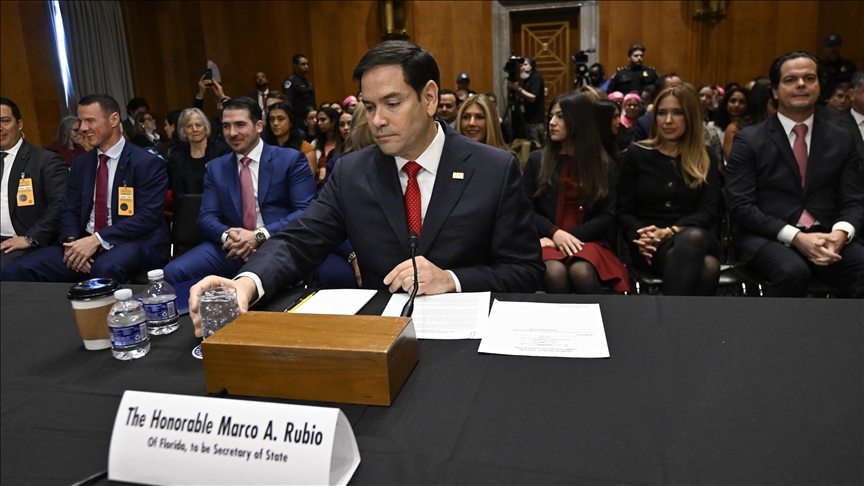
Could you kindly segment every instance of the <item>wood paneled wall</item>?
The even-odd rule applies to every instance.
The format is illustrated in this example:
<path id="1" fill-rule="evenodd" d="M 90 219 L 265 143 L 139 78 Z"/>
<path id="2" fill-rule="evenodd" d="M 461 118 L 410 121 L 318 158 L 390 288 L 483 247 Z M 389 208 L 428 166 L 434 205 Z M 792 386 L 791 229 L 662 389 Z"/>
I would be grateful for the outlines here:
<path id="1" fill-rule="evenodd" d="M 692 1 L 671 1 L 653 2 L 631 1 L 600 2 L 600 57 L 610 77 L 617 67 L 628 65 L 627 52 L 630 45 L 638 42 L 646 47 L 645 63 L 655 67 L 659 73 L 676 72 L 695 84 L 710 82 L 723 85 L 735 81 L 743 84 L 759 75 L 767 75 L 771 62 L 781 54 L 795 50 L 804 50 L 821 57 L 825 56 L 823 39 L 832 32 L 840 33 L 844 40 L 842 56 L 854 60 L 860 68 L 864 65 L 864 1 L 752 1 L 732 0 L 728 2 L 727 17 L 715 23 L 693 19 Z"/>
<path id="2" fill-rule="evenodd" d="M 0 95 L 11 100 L 19 107 L 24 123 L 25 140 L 34 145 L 43 146 L 50 144 L 56 136 L 61 117 L 60 104 L 58 97 L 58 83 L 63 84 L 56 74 L 58 70 L 50 17 L 44 2 L 34 2 L 11 0 L 0 1 L 0 43 L 2 50 L 0 57 Z"/>

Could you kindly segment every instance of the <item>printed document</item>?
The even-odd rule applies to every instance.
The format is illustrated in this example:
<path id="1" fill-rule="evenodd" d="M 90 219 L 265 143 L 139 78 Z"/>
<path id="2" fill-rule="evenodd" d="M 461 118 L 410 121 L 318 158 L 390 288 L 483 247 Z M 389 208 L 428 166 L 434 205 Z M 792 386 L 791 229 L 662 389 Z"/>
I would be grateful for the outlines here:
<path id="1" fill-rule="evenodd" d="M 467 293 L 451 293 L 427 296 L 428 295 L 417 296 L 414 302 L 413 320 L 417 339 L 428 339 L 451 340 L 458 339 L 479 339 L 483 336 L 480 333 L 485 326 L 488 316 L 490 292 Z M 408 298 L 408 294 L 400 293 L 393 295 L 381 316 L 399 316 Z"/>

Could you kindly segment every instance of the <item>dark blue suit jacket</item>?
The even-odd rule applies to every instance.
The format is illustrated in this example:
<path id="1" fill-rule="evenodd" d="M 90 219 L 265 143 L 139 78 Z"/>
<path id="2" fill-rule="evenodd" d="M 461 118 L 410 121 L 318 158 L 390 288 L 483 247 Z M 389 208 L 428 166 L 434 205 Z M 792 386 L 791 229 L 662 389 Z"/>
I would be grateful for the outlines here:
<path id="1" fill-rule="evenodd" d="M 315 183 L 306 157 L 301 153 L 293 149 L 270 146 L 264 143 L 258 171 L 258 201 L 265 227 L 271 236 L 281 231 L 307 208 L 315 195 Z M 236 154 L 232 152 L 215 159 L 208 164 L 204 182 L 201 210 L 198 220 L 199 229 L 207 240 L 220 244 L 223 233 L 232 227 L 243 227 L 242 206 L 239 177 L 239 168 Z"/>
<path id="2" fill-rule="evenodd" d="M 512 154 L 465 138 L 445 124 L 440 124 L 446 137 L 430 203 L 424 221 L 417 253 L 442 269 L 453 270 L 464 291 L 533 292 L 539 287 L 544 270 L 531 206 L 524 192 L 518 162 Z M 300 279 L 322 262 L 333 249 L 348 237 L 358 257 L 364 288 L 384 289 L 383 278 L 397 265 L 410 258 L 406 212 L 395 160 L 374 145 L 342 157 L 327 185 L 305 213 L 261 247 L 241 270 L 252 272 L 259 276 L 266 292 L 274 292 Z"/>
<path id="3" fill-rule="evenodd" d="M 828 232 L 836 222 L 845 221 L 852 224 L 857 234 L 861 233 L 864 222 L 864 186 L 859 169 L 861 161 L 852 138 L 835 119 L 827 119 L 818 109 L 813 124 L 805 184 L 802 189 L 800 172 L 786 133 L 776 115 L 759 124 L 745 128 L 736 133 L 726 169 L 726 200 L 734 226 L 733 231 L 734 241 L 741 261 L 749 261 L 766 242 L 777 240 L 777 234 L 786 225 L 796 225 L 805 208 Z"/>
<path id="4" fill-rule="evenodd" d="M 162 159 L 136 146 L 127 140 L 119 160 L 111 192 L 111 215 L 112 225 L 100 231 L 99 236 L 112 246 L 133 241 L 151 261 L 167 261 L 170 240 L 166 224 L 163 218 L 168 182 L 167 169 Z M 61 211 L 59 236 L 61 240 L 70 237 L 78 238 L 84 234 L 92 210 L 98 163 L 97 150 L 92 150 L 74 159 L 71 169 Z M 118 212 L 118 189 L 124 186 L 134 188 L 134 215 L 121 217 Z"/>

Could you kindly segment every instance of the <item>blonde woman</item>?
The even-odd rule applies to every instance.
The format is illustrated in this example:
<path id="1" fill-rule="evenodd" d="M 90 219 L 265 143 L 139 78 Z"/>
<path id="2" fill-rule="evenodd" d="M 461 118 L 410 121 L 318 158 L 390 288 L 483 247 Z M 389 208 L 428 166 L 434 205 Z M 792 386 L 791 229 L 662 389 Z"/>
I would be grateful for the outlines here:
<path id="1" fill-rule="evenodd" d="M 456 127 L 458 132 L 473 140 L 506 150 L 510 150 L 504 141 L 497 111 L 494 105 L 485 95 L 479 94 L 469 97 L 458 110 Z"/>
<path id="2" fill-rule="evenodd" d="M 719 278 L 719 244 L 711 230 L 719 221 L 720 197 L 717 164 L 705 150 L 698 97 L 693 88 L 676 85 L 663 90 L 657 97 L 651 121 L 650 138 L 631 146 L 622 156 L 618 182 L 618 221 L 626 240 L 631 241 L 630 253 L 634 266 L 663 277 L 663 295 L 716 295 Z"/>

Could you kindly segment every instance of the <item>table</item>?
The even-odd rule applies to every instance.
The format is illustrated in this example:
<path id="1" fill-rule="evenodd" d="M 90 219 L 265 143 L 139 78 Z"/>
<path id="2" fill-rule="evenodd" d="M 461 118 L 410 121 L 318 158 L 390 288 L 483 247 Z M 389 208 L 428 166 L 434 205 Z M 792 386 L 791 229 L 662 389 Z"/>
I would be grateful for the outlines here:
<path id="1" fill-rule="evenodd" d="M 684 484 L 861 484 L 864 479 L 864 301 L 846 300 L 624 296 L 565 296 L 500 294 L 498 299 L 558 302 L 600 302 L 611 359 L 565 359 L 478 355 L 479 341 L 420 341 L 421 359 L 391 407 L 340 405 L 353 425 L 362 460 L 351 484 L 596 484 L 619 483 Z M 105 469 L 112 424 L 124 389 L 206 396 L 202 362 L 190 356 L 196 343 L 187 316 L 175 334 L 153 337 L 150 355 L 133 362 L 115 361 L 109 351 L 85 351 L 77 334 L 65 284 L 2 283 L 0 316 L 2 437 L 2 484 L 70 484 Z M 369 313 L 382 310 L 388 296 L 379 294 L 363 311 Z M 275 310 L 294 299 L 287 296 L 269 306 Z"/>

